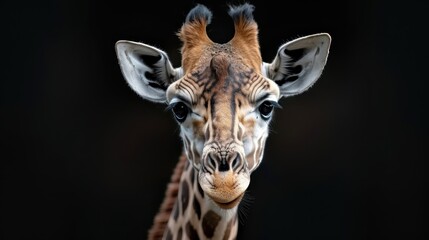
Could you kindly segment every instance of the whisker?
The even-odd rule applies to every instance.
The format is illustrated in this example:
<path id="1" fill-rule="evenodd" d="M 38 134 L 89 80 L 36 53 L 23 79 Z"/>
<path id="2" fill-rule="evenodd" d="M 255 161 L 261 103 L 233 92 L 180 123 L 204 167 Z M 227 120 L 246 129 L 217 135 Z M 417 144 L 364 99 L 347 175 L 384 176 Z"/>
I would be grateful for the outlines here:
<path id="1" fill-rule="evenodd" d="M 255 199 L 249 192 L 250 191 L 246 191 L 238 207 L 238 218 L 240 225 L 245 225 L 245 222 L 250 211 L 251 203 L 252 205 Z"/>

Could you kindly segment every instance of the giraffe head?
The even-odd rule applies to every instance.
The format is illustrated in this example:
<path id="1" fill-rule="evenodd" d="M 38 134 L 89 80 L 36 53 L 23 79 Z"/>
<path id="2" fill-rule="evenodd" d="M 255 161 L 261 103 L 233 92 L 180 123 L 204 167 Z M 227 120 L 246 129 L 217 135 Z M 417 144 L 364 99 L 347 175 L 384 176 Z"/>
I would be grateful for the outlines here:
<path id="1" fill-rule="evenodd" d="M 160 49 L 141 43 L 129 41 L 117 41 L 116 51 L 122 72 L 130 87 L 144 99 L 155 102 L 166 103 L 180 126 L 184 149 L 189 160 L 198 172 L 198 181 L 202 189 L 220 208 L 229 209 L 237 206 L 250 182 L 250 175 L 258 166 L 262 160 L 271 118 L 280 98 L 299 94 L 310 88 L 321 75 L 327 59 L 331 40 L 328 34 L 322 33 L 299 38 L 286 43 L 279 47 L 277 54 L 271 62 L 264 62 L 261 57 L 258 39 L 258 28 L 252 14 L 254 7 L 248 3 L 238 6 L 230 6 L 229 13 L 234 22 L 235 34 L 229 42 L 222 44 L 215 43 L 207 36 L 206 29 L 211 20 L 212 14 L 204 5 L 197 4 L 189 13 L 178 34 L 182 42 L 182 66 L 174 68 L 169 60 L 168 55 Z"/>

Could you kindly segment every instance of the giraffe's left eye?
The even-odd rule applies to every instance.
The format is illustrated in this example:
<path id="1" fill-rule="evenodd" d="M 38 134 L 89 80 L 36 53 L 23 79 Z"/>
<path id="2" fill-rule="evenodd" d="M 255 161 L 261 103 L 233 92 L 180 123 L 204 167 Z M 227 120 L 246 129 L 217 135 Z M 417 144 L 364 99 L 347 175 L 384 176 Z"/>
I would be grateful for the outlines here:
<path id="1" fill-rule="evenodd" d="M 261 116 L 264 120 L 268 120 L 271 116 L 274 108 L 274 106 L 273 102 L 269 101 L 265 101 L 258 107 L 259 113 L 260 111 Z"/>
<path id="2" fill-rule="evenodd" d="M 181 123 L 185 121 L 187 116 L 189 112 L 189 108 L 183 103 L 181 102 L 179 102 L 175 104 L 174 105 L 172 108 L 173 113 L 177 121 Z"/>

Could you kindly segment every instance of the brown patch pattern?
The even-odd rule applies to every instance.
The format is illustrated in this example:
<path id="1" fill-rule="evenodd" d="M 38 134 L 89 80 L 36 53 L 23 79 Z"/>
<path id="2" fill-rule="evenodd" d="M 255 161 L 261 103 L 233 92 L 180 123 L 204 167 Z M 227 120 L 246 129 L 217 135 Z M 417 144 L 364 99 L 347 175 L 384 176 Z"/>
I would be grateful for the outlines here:
<path id="1" fill-rule="evenodd" d="M 202 226 L 204 234 L 209 238 L 213 237 L 214 233 L 215 230 L 218 225 L 218 224 L 221 219 L 221 218 L 218 214 L 211 210 L 209 210 L 204 216 L 202 222 Z"/>
<path id="2" fill-rule="evenodd" d="M 201 208 L 200 204 L 196 198 L 194 198 L 193 203 L 193 207 L 194 211 L 196 214 L 198 219 L 202 218 L 201 217 Z"/>
<path id="3" fill-rule="evenodd" d="M 186 230 L 186 234 L 190 240 L 195 240 L 199 239 L 198 233 L 197 232 L 190 222 L 189 221 L 186 225 L 185 232 Z"/>
<path id="4" fill-rule="evenodd" d="M 188 182 L 186 180 L 182 182 L 181 187 L 181 192 L 182 210 L 182 214 L 184 214 L 186 209 L 187 209 L 190 197 Z"/>
<path id="5" fill-rule="evenodd" d="M 181 240 L 183 237 L 183 231 L 181 226 L 178 231 L 177 238 L 177 240 Z"/>

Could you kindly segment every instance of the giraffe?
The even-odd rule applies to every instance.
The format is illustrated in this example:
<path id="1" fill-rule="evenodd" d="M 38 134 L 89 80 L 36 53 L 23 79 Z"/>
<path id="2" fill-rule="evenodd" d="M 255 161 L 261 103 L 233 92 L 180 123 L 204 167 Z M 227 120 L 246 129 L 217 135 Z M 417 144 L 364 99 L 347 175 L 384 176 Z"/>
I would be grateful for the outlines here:
<path id="1" fill-rule="evenodd" d="M 231 40 L 222 44 L 214 42 L 209 38 L 206 29 L 212 18 L 212 13 L 205 5 L 197 4 L 190 10 L 177 34 L 182 43 L 181 51 L 182 59 L 181 66 L 174 68 L 167 54 L 162 50 L 144 43 L 122 40 L 116 42 L 115 49 L 122 74 L 131 89 L 144 99 L 153 102 L 166 104 L 180 127 L 180 135 L 183 145 L 183 152 L 174 170 L 166 190 L 164 200 L 148 234 L 148 239 L 236 239 L 238 230 L 238 207 L 250 183 L 251 173 L 257 169 L 263 158 L 264 149 L 274 109 L 280 107 L 279 100 L 299 94 L 310 88 L 320 77 L 326 63 L 332 38 L 326 33 L 319 33 L 294 39 L 280 46 L 272 62 L 264 62 L 261 57 L 258 36 L 258 26 L 253 16 L 254 6 L 248 3 L 238 5 L 230 5 L 228 14 L 233 18 L 235 33 Z"/>

